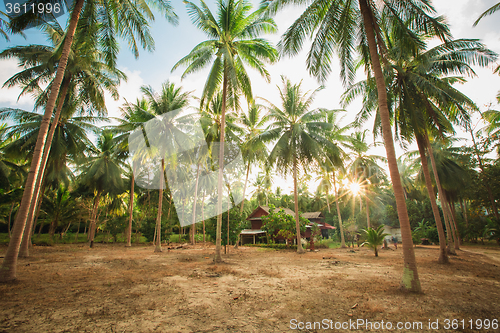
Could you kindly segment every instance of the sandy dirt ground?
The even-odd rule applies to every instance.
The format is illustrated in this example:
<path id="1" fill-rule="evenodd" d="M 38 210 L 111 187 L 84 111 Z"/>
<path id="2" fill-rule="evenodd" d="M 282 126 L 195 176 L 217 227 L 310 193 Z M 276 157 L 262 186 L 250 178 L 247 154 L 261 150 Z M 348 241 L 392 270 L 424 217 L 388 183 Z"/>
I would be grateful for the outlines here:
<path id="1" fill-rule="evenodd" d="M 84 245 L 62 245 L 51 247 L 33 247 L 32 257 L 19 260 L 18 282 L 0 285 L 0 332 L 292 332 L 340 332 L 359 331 L 382 332 L 499 332 L 493 328 L 477 330 L 479 323 L 500 319 L 500 248 L 463 247 L 447 266 L 437 264 L 437 247 L 422 247 L 415 248 L 423 294 L 405 294 L 398 290 L 403 268 L 402 250 L 382 250 L 378 258 L 368 249 L 325 249 L 300 255 L 292 251 L 241 247 L 223 256 L 224 263 L 215 265 L 212 260 L 214 247 L 199 245 L 155 253 L 152 246 L 125 248 L 123 244 L 115 245 L 96 244 L 93 250 Z M 445 329 L 447 319 L 460 321 L 458 329 Z M 475 329 L 466 328 L 474 319 Z M 7 248 L 1 247 L 0 258 Z M 429 329 L 429 320 L 435 325 Z"/>

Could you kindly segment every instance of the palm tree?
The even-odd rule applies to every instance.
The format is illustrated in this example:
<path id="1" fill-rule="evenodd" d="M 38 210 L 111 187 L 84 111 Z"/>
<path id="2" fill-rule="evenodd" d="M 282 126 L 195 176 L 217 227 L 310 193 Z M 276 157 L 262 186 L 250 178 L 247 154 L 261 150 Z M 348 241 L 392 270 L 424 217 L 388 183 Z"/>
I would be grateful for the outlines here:
<path id="1" fill-rule="evenodd" d="M 96 27 L 96 33 L 91 36 L 96 37 L 102 48 L 106 51 L 104 56 L 109 67 L 114 68 L 118 51 L 116 37 L 117 33 L 128 42 L 137 57 L 138 55 L 137 36 L 142 47 L 152 50 L 153 40 L 149 32 L 147 19 L 154 19 L 152 12 L 146 3 L 126 2 L 115 0 L 100 1 L 84 0 L 76 0 L 72 8 L 66 36 L 58 47 L 60 57 L 58 63 L 55 77 L 50 87 L 43 119 L 25 186 L 25 190 L 16 219 L 13 235 L 0 270 L 0 282 L 16 280 L 16 267 L 18 254 L 32 201 L 36 188 L 36 180 L 40 175 L 40 171 L 43 151 L 46 144 L 50 146 L 51 142 L 47 142 L 50 120 L 54 109 L 71 51 L 77 25 L 82 25 L 92 32 Z M 10 21 L 10 27 L 13 32 L 19 32 L 28 27 L 39 20 L 34 13 L 29 12 Z M 156 1 L 152 2 L 172 21 L 176 22 L 176 16 L 173 12 L 169 1 Z"/>
<path id="2" fill-rule="evenodd" d="M 123 156 L 120 156 L 120 151 L 114 150 L 114 143 L 113 136 L 110 132 L 105 132 L 98 138 L 97 147 L 97 154 L 89 157 L 86 162 L 79 166 L 82 172 L 79 176 L 79 183 L 89 191 L 94 193 L 93 207 L 90 220 L 89 234 L 90 248 L 93 247 L 99 204 L 102 197 L 109 193 L 114 194 L 118 194 L 123 192 L 123 181 L 122 176 L 124 163 Z"/>
<path id="3" fill-rule="evenodd" d="M 92 39 L 88 40 L 93 31 L 78 29 L 75 33 L 75 37 L 78 42 L 72 46 L 72 56 L 68 61 L 57 104 L 57 108 L 46 141 L 52 143 L 54 135 L 63 107 L 69 108 L 74 112 L 80 107 L 91 115 L 96 112 L 100 115 L 106 115 L 106 107 L 104 101 L 104 90 L 109 91 L 114 99 L 118 98 L 117 86 L 121 79 L 126 79 L 125 75 L 116 68 L 110 68 L 100 59 Z M 63 29 L 56 22 L 46 28 L 46 33 L 54 46 L 34 45 L 8 48 L 0 54 L 0 58 L 9 58 L 14 57 L 19 59 L 20 66 L 24 69 L 6 81 L 4 86 L 11 87 L 15 85 L 24 86 L 21 95 L 30 93 L 36 95 L 35 108 L 43 107 L 46 103 L 52 82 L 43 92 L 39 85 L 52 79 L 55 72 L 54 62 L 57 62 L 58 53 L 57 47 L 65 36 Z M 39 204 L 45 172 L 45 168 L 49 155 L 51 144 L 47 144 L 44 149 L 39 172 L 35 185 L 36 190 L 32 202 L 20 251 L 20 255 L 24 257 L 29 256 L 29 248 L 31 231 L 36 208 Z"/>
<path id="4" fill-rule="evenodd" d="M 128 153 L 130 134 L 136 130 L 144 131 L 146 122 L 150 121 L 160 116 L 168 115 L 168 121 L 162 124 L 162 134 L 168 138 L 180 140 L 189 140 L 181 127 L 185 127 L 191 116 L 184 116 L 181 111 L 187 108 L 192 98 L 191 96 L 192 92 L 184 92 L 182 87 L 178 87 L 173 83 L 167 81 L 162 86 L 161 93 L 156 93 L 151 87 L 147 86 L 142 87 L 141 90 L 146 97 L 141 100 L 137 100 L 135 104 L 126 102 L 121 109 L 123 117 L 117 120 L 119 124 L 108 129 L 114 133 L 119 133 L 116 139 L 119 143 L 123 152 Z M 161 237 L 160 229 L 161 225 L 163 198 L 163 192 L 165 185 L 165 179 L 161 176 L 159 180 L 161 182 L 158 208 L 157 217 L 157 237 Z M 133 205 L 134 177 L 131 183 L 129 207 L 129 220 L 127 238 L 127 243 L 130 245 Z M 175 142 L 164 142 L 172 152 L 176 150 L 172 147 L 179 144 Z M 136 168 L 138 156 L 132 156 L 133 164 L 133 173 L 137 172 Z M 160 175 L 165 174 L 164 157 L 162 157 L 162 163 Z M 161 251 L 161 242 L 157 241 L 155 251 Z"/>
<path id="5" fill-rule="evenodd" d="M 327 138 L 327 132 L 333 129 L 333 125 L 324 120 L 324 110 L 317 109 L 311 110 L 311 105 L 319 88 L 309 94 L 302 92 L 301 84 L 293 84 L 287 79 L 282 76 L 283 87 L 279 89 L 281 100 L 280 107 L 269 102 L 269 118 L 271 123 L 266 131 L 259 136 L 265 142 L 273 141 L 275 143 L 269 155 L 270 165 L 276 165 L 277 171 L 286 176 L 290 171 L 293 175 L 297 242 L 297 253 L 304 253 L 301 242 L 299 218 L 298 177 L 299 169 L 308 170 L 311 163 L 321 163 L 328 151 L 335 151 L 338 147 Z"/>
<path id="6" fill-rule="evenodd" d="M 267 148 L 262 141 L 258 140 L 258 136 L 264 131 L 264 126 L 268 119 L 267 114 L 261 115 L 261 106 L 254 103 L 255 104 L 249 105 L 248 114 L 243 114 L 241 122 L 242 122 L 245 135 L 244 141 L 241 147 L 243 159 L 247 162 L 247 166 L 245 182 L 243 192 L 243 199 L 240 208 L 240 213 L 244 212 L 243 211 L 245 199 L 245 195 L 251 163 L 261 162 L 265 161 L 268 156 Z"/>
<path id="7" fill-rule="evenodd" d="M 349 148 L 355 154 L 352 156 L 351 171 L 355 180 L 363 185 L 365 200 L 365 204 L 367 223 L 367 227 L 371 229 L 370 221 L 368 192 L 369 186 L 380 182 L 384 172 L 377 162 L 386 162 L 384 157 L 376 155 L 367 155 L 368 150 L 378 145 L 378 143 L 367 144 L 366 137 L 367 130 L 361 132 L 358 131 L 351 134 Z"/>
<path id="8" fill-rule="evenodd" d="M 400 35 L 396 29 L 389 30 L 384 35 L 387 51 L 386 81 L 390 88 L 389 98 L 390 104 L 393 109 L 395 134 L 403 146 L 414 139 L 417 143 L 421 157 L 421 161 L 427 161 L 426 152 L 429 148 L 426 142 L 428 134 L 432 127 L 441 136 L 446 132 L 453 133 L 452 121 L 456 123 L 467 124 L 469 120 L 467 109 L 473 109 L 477 108 L 473 102 L 453 87 L 452 83 L 462 81 L 462 78 L 452 77 L 446 78 L 442 76 L 454 73 L 461 74 L 475 75 L 470 64 L 486 65 L 494 59 L 496 55 L 475 40 L 453 40 L 426 50 L 425 40 L 416 35 L 422 41 L 418 43 Z M 345 95 L 344 100 L 349 102 L 355 94 L 364 94 L 364 106 L 357 118 L 362 119 L 367 119 L 367 115 L 376 108 L 375 97 L 375 83 L 373 79 L 369 79 L 352 86 Z M 441 264 L 447 262 L 445 234 L 443 229 L 427 164 L 422 167 L 440 239 L 440 255 L 438 260 Z M 443 210 L 445 214 L 445 224 L 448 224 L 448 213 L 447 206 L 443 204 Z M 451 234 L 447 233 L 451 252 L 454 252 Z M 381 124 L 376 122 L 374 132 L 378 133 Z M 439 198 L 443 198 L 443 192 L 438 185 Z M 429 150 L 429 155 L 432 163 L 433 155 Z"/>
<path id="9" fill-rule="evenodd" d="M 383 243 L 384 238 L 390 234 L 384 233 L 384 225 L 380 225 L 377 229 L 367 228 L 369 229 L 363 229 L 363 233 L 364 231 L 366 235 L 366 241 L 360 246 L 366 245 L 370 248 L 374 250 L 375 256 L 378 257 L 378 246 L 382 245 Z"/>
<path id="10" fill-rule="evenodd" d="M 325 80 L 331 70 L 330 64 L 335 50 L 340 54 L 341 74 L 344 83 L 352 82 L 357 68 L 354 63 L 355 42 L 359 41 L 358 49 L 365 60 L 365 72 L 374 74 L 377 90 L 380 118 L 391 178 L 396 199 L 397 208 L 402 234 L 405 269 L 401 287 L 407 291 L 421 292 L 411 235 L 411 230 L 402 186 L 400 180 L 392 135 L 389 110 L 387 100 L 387 92 L 379 56 L 384 56 L 386 50 L 380 29 L 382 16 L 392 24 L 399 27 L 403 34 L 412 36 L 417 29 L 444 40 L 450 36 L 448 27 L 443 22 L 443 17 L 433 18 L 434 9 L 427 1 L 417 0 L 408 0 L 402 1 L 384 0 L 376 2 L 372 0 L 342 1 L 319 0 L 312 3 L 285 33 L 279 45 L 284 55 L 295 55 L 300 51 L 307 36 L 314 36 L 307 60 L 307 67 L 310 73 L 321 80 Z M 263 0 L 263 6 L 271 15 L 288 3 L 305 3 L 305 1 L 285 0 Z"/>
<path id="11" fill-rule="evenodd" d="M 201 8 L 191 2 L 186 1 L 187 7 L 193 23 L 210 38 L 195 46 L 190 53 L 174 65 L 173 70 L 181 66 L 187 66 L 182 77 L 200 70 L 213 61 L 209 76 L 204 87 L 201 99 L 201 108 L 212 99 L 222 86 L 221 125 L 220 139 L 221 147 L 219 154 L 218 201 L 217 207 L 218 211 L 216 238 L 215 262 L 221 262 L 222 185 L 223 181 L 223 167 L 226 115 L 226 104 L 229 96 L 232 102 L 233 109 L 238 109 L 238 96 L 241 92 L 250 103 L 253 99 L 252 91 L 249 78 L 244 66 L 246 64 L 257 70 L 264 77 L 269 81 L 269 74 L 264 66 L 264 62 L 274 62 L 277 58 L 277 53 L 271 44 L 258 36 L 265 33 L 273 33 L 277 31 L 276 25 L 272 19 L 262 16 L 260 10 L 250 13 L 252 6 L 250 2 L 245 0 L 218 0 L 217 4 L 218 10 L 217 16 L 214 16 L 204 1 L 200 0 Z"/>

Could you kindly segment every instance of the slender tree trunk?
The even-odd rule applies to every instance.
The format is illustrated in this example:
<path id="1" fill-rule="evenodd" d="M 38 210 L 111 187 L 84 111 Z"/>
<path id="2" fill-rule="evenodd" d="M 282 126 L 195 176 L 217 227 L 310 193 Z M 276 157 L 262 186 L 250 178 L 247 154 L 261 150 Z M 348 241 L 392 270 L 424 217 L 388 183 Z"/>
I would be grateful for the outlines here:
<path id="1" fill-rule="evenodd" d="M 160 180 L 161 185 L 159 191 L 159 199 L 157 216 L 156 221 L 156 228 L 157 232 L 156 233 L 155 248 L 154 252 L 162 252 L 161 245 L 161 225 L 162 209 L 163 193 L 163 189 L 165 186 L 165 182 L 164 177 L 165 171 L 164 160 L 162 157 L 161 164 L 161 176 L 162 174 L 161 181 Z"/>
<path id="2" fill-rule="evenodd" d="M 294 206 L 295 210 L 296 226 L 297 251 L 297 253 L 301 254 L 305 253 L 305 251 L 302 246 L 301 242 L 300 221 L 299 215 L 298 200 L 297 176 L 297 164 L 296 157 L 294 157 L 293 164 L 294 189 L 294 202 L 295 200 Z"/>
<path id="3" fill-rule="evenodd" d="M 449 219 L 451 227 L 451 229 L 453 232 L 454 245 L 456 250 L 460 250 L 459 249 L 460 242 L 459 244 L 457 225 L 451 209 L 451 204 L 445 194 L 444 200 L 445 202 L 446 208 L 449 214 Z"/>
<path id="4" fill-rule="evenodd" d="M 227 93 L 228 78 L 227 77 L 226 61 L 224 61 L 223 88 L 223 94 L 221 114 L 221 129 L 220 138 L 219 161 L 219 167 L 217 191 L 218 196 L 217 213 L 216 240 L 216 245 L 214 258 L 214 262 L 218 263 L 222 262 L 221 253 L 221 238 L 222 216 L 222 193 L 223 177 L 224 155 L 225 129 L 225 120 Z"/>
<path id="5" fill-rule="evenodd" d="M 94 203 L 93 208 L 92 215 L 89 228 L 89 242 L 90 240 L 89 247 L 91 248 L 93 247 L 96 229 L 96 222 L 98 214 L 98 210 L 101 193 L 101 190 L 99 190 L 95 198 L 94 199 Z"/>
<path id="6" fill-rule="evenodd" d="M 197 174 L 195 184 L 195 190 L 193 207 L 192 226 L 192 235 L 191 244 L 194 245 L 195 243 L 195 234 L 194 229 L 195 231 L 196 212 L 197 194 L 198 190 L 198 186 L 200 171 L 200 163 L 198 163 L 197 170 Z"/>
<path id="7" fill-rule="evenodd" d="M 231 194 L 228 187 L 228 195 L 227 212 L 227 219 L 228 217 L 227 224 L 227 238 L 226 247 L 230 246 L 229 245 L 229 238 L 230 220 L 230 208 L 229 197 Z"/>
<path id="8" fill-rule="evenodd" d="M 333 173 L 334 191 L 335 189 L 336 197 L 336 206 L 339 223 L 340 232 L 341 238 L 341 248 L 346 248 L 342 219 L 340 210 L 339 197 L 339 192 L 337 188 L 336 183 L 335 173 Z"/>
<path id="9" fill-rule="evenodd" d="M 470 128 L 470 131 L 473 142 L 474 148 L 481 172 L 481 178 L 483 178 L 483 182 L 487 190 L 490 201 L 495 218 L 498 219 L 500 218 L 498 212 L 496 205 L 495 200 L 493 196 L 491 188 L 488 183 L 486 178 L 483 176 L 485 176 L 485 172 L 481 157 L 480 156 L 475 139 L 472 128 Z"/>
<path id="10" fill-rule="evenodd" d="M 74 8 L 71 17 L 58 66 L 57 73 L 50 90 L 44 114 L 39 131 L 35 148 L 29 172 L 27 178 L 22 199 L 14 225 L 11 239 L 2 264 L 0 268 L 0 282 L 5 282 L 15 280 L 17 271 L 16 270 L 17 260 L 23 235 L 25 228 L 30 206 L 36 189 L 34 185 L 41 166 L 41 160 L 52 114 L 64 75 L 81 10 L 85 0 L 76 0 Z"/>
<path id="11" fill-rule="evenodd" d="M 456 216 L 456 212 L 455 205 L 450 199 L 449 203 L 450 209 L 454 223 L 455 231 L 456 231 L 456 235 L 458 242 L 459 245 L 462 245 L 462 239 L 459 232 L 458 226 L 458 222 Z M 457 249 L 459 249 L 458 247 Z"/>
<path id="12" fill-rule="evenodd" d="M 79 231 L 81 222 L 79 219 L 78 224 L 78 226 L 77 231 L 75 237 L 75 243 L 78 243 L 78 239 Z"/>
<path id="13" fill-rule="evenodd" d="M 127 232 L 127 236 L 126 247 L 131 247 L 132 229 L 133 216 L 134 198 L 135 175 L 133 169 L 132 175 L 129 201 L 129 218 Z"/>
<path id="14" fill-rule="evenodd" d="M 11 206 L 10 212 L 9 213 L 8 226 L 8 230 L 9 240 L 11 237 L 11 227 L 12 213 L 15 206 L 15 202 L 13 202 Z"/>
<path id="15" fill-rule="evenodd" d="M 36 209 L 35 218 L 33 224 L 32 231 L 33 229 L 32 236 L 33 236 L 35 232 L 35 227 L 38 221 L 39 216 L 41 208 L 42 202 L 43 202 L 43 198 L 39 200 L 38 201 L 37 207 Z M 44 190 L 42 190 L 42 193 L 44 193 Z M 31 242 L 29 242 L 28 244 L 29 246 Z"/>
<path id="16" fill-rule="evenodd" d="M 369 206 L 368 197 L 369 196 L 365 195 L 365 203 L 367 223 L 367 227 L 370 228 L 371 228 L 370 221 Z"/>
<path id="17" fill-rule="evenodd" d="M 465 223 L 465 227 L 469 227 L 469 221 L 467 221 L 467 213 L 464 208 L 465 198 L 464 200 L 460 200 L 460 210 L 462 211 L 462 215 L 464 218 Z"/>
<path id="18" fill-rule="evenodd" d="M 449 259 L 446 250 L 446 237 L 444 231 L 443 226 L 440 215 L 438 206 L 437 206 L 435 194 L 432 185 L 432 183 L 425 152 L 425 149 L 422 137 L 417 136 L 417 143 L 420 155 L 422 167 L 422 172 L 423 170 L 427 190 L 431 204 L 432 209 L 438 233 L 440 249 L 438 263 L 443 264 L 448 263 Z"/>
<path id="19" fill-rule="evenodd" d="M 203 243 L 207 242 L 206 241 L 205 225 L 204 212 L 204 204 L 205 196 L 205 192 L 203 192 L 202 203 L 201 211 L 202 215 L 203 225 Z"/>
<path id="20" fill-rule="evenodd" d="M 249 175 L 250 167 L 250 162 L 248 162 L 246 176 L 244 185 L 243 194 L 242 200 L 240 208 L 240 213 L 242 213 L 244 208 L 245 196 L 247 184 Z"/>
<path id="21" fill-rule="evenodd" d="M 411 234 L 411 229 L 408 216 L 404 193 L 398 169 L 391 127 L 390 116 L 387 101 L 387 95 L 386 88 L 379 57 L 377 47 L 374 31 L 375 25 L 374 26 L 373 15 L 367 3 L 367 0 L 359 0 L 360 9 L 363 17 L 365 30 L 370 52 L 371 63 L 377 86 L 379 111 L 382 128 L 384 142 L 386 150 L 389 169 L 394 191 L 401 231 L 404 260 L 404 270 L 401 285 L 402 290 L 414 292 L 421 292 L 421 287 L 418 274 L 415 256 Z"/>
<path id="22" fill-rule="evenodd" d="M 66 78 L 62 83 L 61 90 L 59 94 L 59 99 L 54 118 L 51 125 L 43 152 L 43 154 L 39 172 L 36 178 L 34 195 L 32 199 L 21 246 L 19 256 L 24 257 L 29 257 L 29 248 L 31 244 L 31 232 L 33 225 L 35 213 L 36 209 L 43 199 L 43 194 L 45 189 L 44 180 L 46 175 L 45 170 L 51 148 L 51 144 L 56 130 L 58 126 L 60 116 L 70 84 L 70 79 Z"/>
<path id="23" fill-rule="evenodd" d="M 441 185 L 437 170 L 437 167 L 434 156 L 433 151 L 428 138 L 427 135 L 424 138 L 426 142 L 427 150 L 428 150 L 434 176 L 435 180 L 438 190 L 438 196 L 441 203 L 446 229 L 446 233 L 448 241 L 448 252 L 455 255 L 456 253 L 454 243 L 453 234 L 453 230 L 451 227 L 448 211 L 445 199 L 443 194 L 443 190 Z"/>

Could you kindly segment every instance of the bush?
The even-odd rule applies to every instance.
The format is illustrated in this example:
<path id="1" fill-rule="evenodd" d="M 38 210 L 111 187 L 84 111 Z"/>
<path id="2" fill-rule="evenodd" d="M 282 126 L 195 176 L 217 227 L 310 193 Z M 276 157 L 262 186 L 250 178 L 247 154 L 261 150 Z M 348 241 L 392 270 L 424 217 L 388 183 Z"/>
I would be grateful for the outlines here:
<path id="1" fill-rule="evenodd" d="M 295 245 L 277 244 L 245 244 L 245 246 L 256 247 L 266 248 L 281 249 L 297 249 L 297 246 Z"/>
<path id="2" fill-rule="evenodd" d="M 426 238 L 431 242 L 435 244 L 439 244 L 439 237 L 438 233 L 437 228 L 431 227 L 433 228 L 429 228 L 426 232 L 425 237 Z"/>

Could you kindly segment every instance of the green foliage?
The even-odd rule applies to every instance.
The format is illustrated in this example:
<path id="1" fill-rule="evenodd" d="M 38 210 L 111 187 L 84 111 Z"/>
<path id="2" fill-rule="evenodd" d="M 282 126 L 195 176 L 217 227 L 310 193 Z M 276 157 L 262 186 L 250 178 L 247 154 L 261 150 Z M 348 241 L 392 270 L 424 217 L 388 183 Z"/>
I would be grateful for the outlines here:
<path id="1" fill-rule="evenodd" d="M 274 206 L 270 204 L 269 215 L 262 217 L 263 223 L 262 230 L 266 231 L 267 233 L 273 240 L 280 236 L 284 238 L 290 242 L 296 237 L 296 222 L 295 217 L 286 213 L 283 208 L 276 211 Z M 306 231 L 306 227 L 309 223 L 309 220 L 306 219 L 299 215 L 299 221 L 301 234 Z"/>
<path id="2" fill-rule="evenodd" d="M 239 233 L 244 229 L 246 224 L 245 217 L 241 214 L 239 210 L 239 206 L 236 206 L 229 210 L 229 240 L 230 244 L 235 244 L 238 238 Z M 214 216 L 206 221 L 206 234 L 210 236 L 210 239 L 215 240 L 216 236 L 217 216 Z M 227 231 L 228 215 L 226 210 L 222 215 L 221 242 L 222 245 L 227 245 Z"/>
<path id="3" fill-rule="evenodd" d="M 370 248 L 374 250 L 375 256 L 378 256 L 378 246 L 382 245 L 383 243 L 384 238 L 390 234 L 388 234 L 383 232 L 384 228 L 384 225 L 380 225 L 377 229 L 367 228 L 369 229 L 362 229 L 365 234 L 366 240 L 362 245 L 366 245 Z"/>

